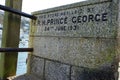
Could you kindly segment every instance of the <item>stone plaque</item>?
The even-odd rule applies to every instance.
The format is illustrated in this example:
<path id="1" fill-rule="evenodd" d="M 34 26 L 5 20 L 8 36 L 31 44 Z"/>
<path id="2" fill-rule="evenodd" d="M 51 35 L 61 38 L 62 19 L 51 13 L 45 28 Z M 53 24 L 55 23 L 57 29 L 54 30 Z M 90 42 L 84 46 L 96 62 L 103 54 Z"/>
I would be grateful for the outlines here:
<path id="1" fill-rule="evenodd" d="M 115 27 L 111 26 L 112 23 L 111 22 L 113 18 L 111 15 L 111 8 L 112 8 L 109 1 L 103 1 L 105 2 L 101 2 L 94 4 L 89 4 L 83 5 L 82 3 L 78 5 L 78 3 L 71 7 L 71 5 L 67 6 L 68 7 L 62 6 L 64 7 L 60 7 L 57 9 L 52 9 L 47 11 L 43 11 L 34 13 L 37 17 L 38 18 L 36 22 L 36 31 L 35 35 L 40 36 L 61 36 L 78 37 L 110 37 L 110 38 L 115 36 Z"/>

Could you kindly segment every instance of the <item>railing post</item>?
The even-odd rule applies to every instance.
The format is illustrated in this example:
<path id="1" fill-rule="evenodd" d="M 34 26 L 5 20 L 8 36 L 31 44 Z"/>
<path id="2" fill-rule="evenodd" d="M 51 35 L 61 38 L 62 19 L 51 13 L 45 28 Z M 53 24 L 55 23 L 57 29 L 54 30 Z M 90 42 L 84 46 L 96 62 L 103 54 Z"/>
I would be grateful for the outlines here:
<path id="1" fill-rule="evenodd" d="M 19 43 L 19 39 L 20 27 L 21 17 L 18 15 L 7 12 L 5 12 L 3 27 L 3 33 L 2 37 L 3 35 L 2 42 L 2 47 L 15 47 L 17 48 Z M 3 53 L 5 54 L 0 53 L 0 80 L 4 80 L 9 76 L 14 76 L 16 73 L 17 59 L 18 53 L 15 52 L 11 54 L 7 52 Z M 16 9 L 21 11 L 22 4 L 22 0 L 6 0 L 6 6 Z"/>

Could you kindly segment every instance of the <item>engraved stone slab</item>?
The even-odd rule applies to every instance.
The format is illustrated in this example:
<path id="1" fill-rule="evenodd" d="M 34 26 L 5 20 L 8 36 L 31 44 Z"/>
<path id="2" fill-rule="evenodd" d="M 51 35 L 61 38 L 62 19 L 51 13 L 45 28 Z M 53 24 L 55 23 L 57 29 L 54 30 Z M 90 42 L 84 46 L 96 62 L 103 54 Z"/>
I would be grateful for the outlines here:
<path id="1" fill-rule="evenodd" d="M 115 9 L 111 11 L 112 5 L 111 7 L 111 2 L 108 0 L 103 0 L 103 3 L 102 1 L 98 2 L 90 3 L 88 5 L 87 1 L 85 5 L 85 3 L 79 3 L 72 5 L 68 5 L 66 8 L 65 6 L 54 9 L 55 8 L 48 10 L 50 9 L 43 11 L 35 12 L 34 15 L 36 15 L 38 19 L 37 18 L 36 25 L 35 30 L 36 28 L 35 34 L 31 34 L 37 36 L 62 36 L 79 37 L 107 37 L 112 38 L 116 36 L 116 30 L 115 32 L 116 27 L 113 24 L 115 20 L 113 17 L 114 14 L 112 14 L 116 8 L 113 8 Z"/>

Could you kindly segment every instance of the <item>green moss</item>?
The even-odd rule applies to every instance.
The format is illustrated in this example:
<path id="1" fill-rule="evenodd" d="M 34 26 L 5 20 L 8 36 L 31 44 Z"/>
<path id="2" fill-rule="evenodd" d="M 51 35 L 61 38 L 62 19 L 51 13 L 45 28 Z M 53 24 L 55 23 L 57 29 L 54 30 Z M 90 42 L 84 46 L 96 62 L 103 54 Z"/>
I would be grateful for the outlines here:
<path id="1" fill-rule="evenodd" d="M 103 50 L 105 51 L 100 52 L 100 56 L 97 57 L 95 61 L 97 61 L 95 63 L 99 65 L 102 65 L 106 63 L 112 63 L 114 59 L 116 54 L 114 48 L 111 48 L 107 49 Z"/>

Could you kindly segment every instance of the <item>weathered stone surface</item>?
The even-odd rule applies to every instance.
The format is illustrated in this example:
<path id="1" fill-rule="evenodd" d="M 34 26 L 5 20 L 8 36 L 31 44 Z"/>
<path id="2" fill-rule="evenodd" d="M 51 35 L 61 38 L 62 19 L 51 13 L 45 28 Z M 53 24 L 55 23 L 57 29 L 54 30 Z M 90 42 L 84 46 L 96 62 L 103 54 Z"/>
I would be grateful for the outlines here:
<path id="1" fill-rule="evenodd" d="M 88 67 L 96 67 L 106 63 L 112 61 L 112 60 L 116 54 L 115 51 L 115 44 L 116 44 L 114 39 L 97 39 L 87 38 L 89 39 L 85 38 L 69 38 L 51 37 L 53 38 L 49 37 L 42 37 L 38 38 L 35 38 L 34 49 L 34 55 L 40 56 L 46 58 L 60 61 L 66 63 L 68 63 L 74 65 Z"/>
<path id="2" fill-rule="evenodd" d="M 93 69 L 85 68 L 81 67 L 83 68 L 77 67 L 72 67 L 72 68 L 71 72 L 72 70 L 71 75 L 71 80 L 115 80 L 114 71 L 113 73 L 112 68 L 109 68 L 107 67 L 103 69 Z"/>
<path id="3" fill-rule="evenodd" d="M 30 64 L 30 73 L 37 76 L 38 77 L 42 79 L 43 79 L 43 75 L 44 67 L 44 60 L 34 56 L 32 56 Z"/>
<path id="4" fill-rule="evenodd" d="M 33 55 L 39 57 L 33 57 L 32 67 L 30 68 L 32 73 L 39 76 L 38 74 L 43 75 L 44 72 L 44 79 L 47 80 L 115 80 L 114 78 L 115 74 L 113 73 L 117 73 L 117 68 L 118 62 L 114 59 L 116 59 L 116 53 L 118 56 L 119 52 L 119 48 L 118 47 L 119 45 L 116 38 L 118 35 L 118 41 L 119 39 L 120 33 L 117 32 L 119 31 L 118 24 L 118 5 L 117 0 L 98 0 L 92 1 L 93 0 L 85 2 L 73 4 L 69 5 L 46 10 L 40 11 L 33 13 L 33 14 L 38 17 L 36 21 L 32 21 L 31 32 L 31 40 L 32 44 L 29 46 L 34 48 Z M 38 58 L 43 58 L 44 60 L 40 59 Z M 43 64 L 44 66 L 44 71 L 43 68 Z M 79 66 L 80 67 L 75 67 L 75 66 Z M 70 65 L 66 65 L 66 63 L 68 64 Z M 41 62 L 40 64 L 38 63 Z"/>
<path id="5" fill-rule="evenodd" d="M 63 64 L 55 62 L 50 61 L 46 61 L 45 74 L 45 80 L 70 80 L 70 73 L 69 75 L 70 71 L 70 66 Z"/>
<path id="6" fill-rule="evenodd" d="M 94 68 L 103 64 L 110 63 L 108 62 L 112 61 L 116 53 L 115 50 L 116 41 L 115 39 L 117 32 L 116 20 L 117 8 L 115 5 L 115 3 L 110 1 L 111 0 L 101 0 L 93 2 L 91 1 L 69 5 L 51 9 L 40 11 L 34 13 L 38 18 L 35 24 L 34 20 L 32 23 L 31 38 L 32 36 L 34 51 L 34 55 L 50 59 L 57 60 L 61 62 L 68 63 L 74 65 L 88 67 Z"/>
<path id="7" fill-rule="evenodd" d="M 34 35 L 33 33 L 32 35 L 39 36 L 62 36 L 79 37 L 101 37 L 114 38 L 116 35 L 116 26 L 114 24 L 116 20 L 117 19 L 113 18 L 117 16 L 113 14 L 115 9 L 113 9 L 111 12 L 111 8 L 113 8 L 111 5 L 111 2 L 107 1 L 103 1 L 105 3 L 101 3 L 102 1 L 99 3 L 99 2 L 95 4 L 92 3 L 88 5 L 82 5 L 82 3 L 79 3 L 79 6 L 74 4 L 74 6 L 72 7 L 70 7 L 72 5 L 69 5 L 69 9 L 63 7 L 59 7 L 61 8 L 57 10 L 52 9 L 47 11 L 48 10 L 39 12 L 36 15 L 38 18 L 36 22 L 36 28 L 35 26 L 36 31 Z"/>

